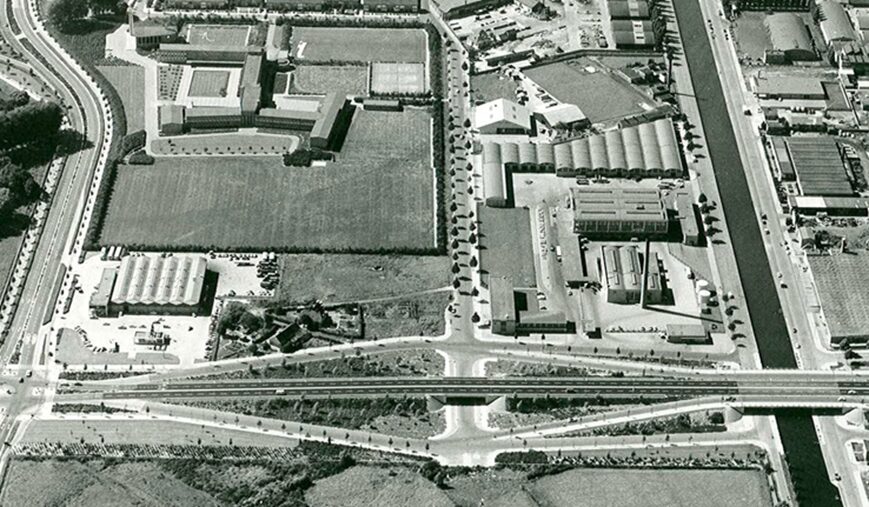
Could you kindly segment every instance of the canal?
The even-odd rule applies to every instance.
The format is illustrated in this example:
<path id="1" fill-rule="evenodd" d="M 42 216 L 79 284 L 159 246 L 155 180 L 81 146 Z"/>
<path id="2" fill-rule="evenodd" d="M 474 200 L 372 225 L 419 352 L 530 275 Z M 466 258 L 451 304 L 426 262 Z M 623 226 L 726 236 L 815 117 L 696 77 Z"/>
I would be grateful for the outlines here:
<path id="1" fill-rule="evenodd" d="M 698 0 L 674 0 L 675 12 L 682 37 L 685 59 L 689 67 L 708 149 L 713 165 L 725 218 L 727 222 L 752 326 L 757 339 L 760 357 L 765 368 L 797 368 L 796 362 L 773 276 L 765 252 L 762 235 L 756 217 L 747 180 L 741 160 L 706 29 L 706 24 Z M 837 489 L 827 480 L 828 474 L 810 414 L 798 411 L 778 414 L 776 420 L 799 504 L 809 506 L 841 506 Z"/>

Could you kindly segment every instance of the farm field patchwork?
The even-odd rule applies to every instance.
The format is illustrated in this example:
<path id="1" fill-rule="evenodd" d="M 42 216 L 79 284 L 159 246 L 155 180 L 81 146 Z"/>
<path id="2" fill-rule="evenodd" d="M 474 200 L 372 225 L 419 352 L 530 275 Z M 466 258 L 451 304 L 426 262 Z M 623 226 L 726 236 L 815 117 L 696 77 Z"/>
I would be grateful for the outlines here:
<path id="1" fill-rule="evenodd" d="M 299 93 L 303 94 L 314 93 L 325 93 L 333 91 L 339 91 L 354 95 L 367 95 L 368 66 L 340 66 L 318 65 L 299 65 L 292 74 L 290 93 Z"/>
<path id="2" fill-rule="evenodd" d="M 251 27 L 247 26 L 205 25 L 195 24 L 197 25 L 188 25 L 186 39 L 189 44 L 200 45 L 229 46 L 242 46 L 248 44 L 249 34 Z"/>
<path id="3" fill-rule="evenodd" d="M 353 28 L 315 27 L 295 27 L 293 31 L 291 57 L 316 61 L 350 61 L 373 62 L 378 61 L 424 63 L 426 59 L 426 33 L 420 29 Z"/>
<path id="4" fill-rule="evenodd" d="M 212 70 L 194 70 L 188 92 L 188 96 L 201 97 L 222 97 L 226 96 L 230 73 L 226 71 Z"/>
<path id="5" fill-rule="evenodd" d="M 357 111 L 337 161 L 323 167 L 301 168 L 283 168 L 279 157 L 186 157 L 183 164 L 170 157 L 160 157 L 153 166 L 120 166 L 101 237 L 101 243 L 175 248 L 332 250 L 379 251 L 386 249 L 429 250 L 434 246 L 434 210 L 433 175 L 430 163 L 430 116 L 425 110 L 409 109 L 402 113 Z"/>
<path id="6" fill-rule="evenodd" d="M 143 129 L 145 125 L 144 117 L 145 113 L 144 78 L 144 68 L 132 65 L 123 66 L 101 66 L 97 69 L 108 79 L 119 95 L 123 103 L 128 133 Z"/>
<path id="7" fill-rule="evenodd" d="M 415 94 L 425 92 L 427 88 L 425 80 L 425 68 L 424 64 L 404 63 L 390 63 L 378 62 L 371 65 L 371 84 L 372 92 L 384 94 L 393 93 L 404 93 Z"/>
<path id="8" fill-rule="evenodd" d="M 641 113 L 655 106 L 654 101 L 632 86 L 607 72 L 604 67 L 595 64 L 589 59 L 580 59 L 567 62 L 558 62 L 524 70 L 525 75 L 532 80 L 559 101 L 577 105 L 592 123 L 609 121 L 635 114 Z"/>

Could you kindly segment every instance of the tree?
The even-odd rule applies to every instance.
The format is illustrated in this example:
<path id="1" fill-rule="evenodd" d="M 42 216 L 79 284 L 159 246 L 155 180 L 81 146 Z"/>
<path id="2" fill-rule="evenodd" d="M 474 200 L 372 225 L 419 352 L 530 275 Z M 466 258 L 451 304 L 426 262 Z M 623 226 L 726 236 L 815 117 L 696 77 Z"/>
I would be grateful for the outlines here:
<path id="1" fill-rule="evenodd" d="M 88 3 L 84 0 L 54 0 L 49 4 L 48 17 L 50 22 L 62 30 L 68 29 L 75 22 L 87 16 L 88 12 Z"/>
<path id="2" fill-rule="evenodd" d="M 706 203 L 708 199 L 705 193 L 700 193 L 698 197 L 698 202 L 702 203 Z"/>

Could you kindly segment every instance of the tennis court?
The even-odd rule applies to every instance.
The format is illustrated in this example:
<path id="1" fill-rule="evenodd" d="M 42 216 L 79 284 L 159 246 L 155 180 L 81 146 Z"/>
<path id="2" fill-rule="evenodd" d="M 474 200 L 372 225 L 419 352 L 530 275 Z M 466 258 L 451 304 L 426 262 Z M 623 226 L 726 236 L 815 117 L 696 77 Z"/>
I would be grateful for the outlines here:
<path id="1" fill-rule="evenodd" d="M 425 73 L 424 64 L 410 63 L 388 63 L 378 62 L 371 65 L 371 88 L 373 93 L 388 94 L 392 93 L 413 94 L 426 92 Z"/>

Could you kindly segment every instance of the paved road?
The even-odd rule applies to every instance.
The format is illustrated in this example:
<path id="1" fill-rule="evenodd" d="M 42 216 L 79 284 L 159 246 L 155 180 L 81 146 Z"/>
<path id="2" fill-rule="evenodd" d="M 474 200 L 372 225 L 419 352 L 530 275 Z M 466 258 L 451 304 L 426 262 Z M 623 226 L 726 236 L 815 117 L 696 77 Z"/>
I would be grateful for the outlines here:
<path id="1" fill-rule="evenodd" d="M 68 395 L 72 398 L 133 399 L 158 398 L 292 396 L 375 397 L 413 395 L 428 395 L 442 397 L 490 397 L 505 396 L 597 398 L 660 399 L 704 397 L 713 396 L 735 401 L 737 397 L 753 406 L 800 406 L 803 398 L 807 403 L 837 406 L 862 402 L 869 394 L 869 378 L 850 379 L 822 373 L 815 375 L 769 375 L 759 371 L 755 374 L 730 377 L 709 375 L 683 378 L 632 377 L 528 377 L 506 378 L 466 377 L 321 378 L 245 380 L 189 381 L 145 384 L 117 389 L 101 383 L 93 393 Z M 58 401 L 68 396 L 59 395 Z"/>
<path id="2" fill-rule="evenodd" d="M 73 129 L 85 135 L 91 146 L 70 156 L 54 195 L 51 208 L 21 295 L 21 302 L 10 326 L 6 340 L 0 349 L 0 363 L 8 365 L 18 342 L 22 342 L 19 363 L 26 367 L 39 365 L 44 359 L 41 355 L 46 335 L 40 336 L 40 329 L 45 311 L 52 305 L 63 261 L 73 244 L 79 217 L 82 213 L 87 190 L 103 144 L 104 125 L 98 97 L 84 80 L 70 66 L 66 59 L 43 39 L 44 35 L 37 28 L 28 3 L 22 0 L 11 0 L 14 17 L 25 39 L 31 43 L 38 54 L 48 62 L 47 66 L 12 34 L 6 8 L 0 10 L 0 34 L 28 59 L 35 71 L 58 90 L 67 109 L 68 118 Z M 18 427 L 15 423 L 16 417 L 34 406 L 34 398 L 39 399 L 44 392 L 42 388 L 34 389 L 30 382 L 26 382 L 15 393 L 6 405 L 6 416 L 0 424 L 0 442 L 12 440 Z M 0 457 L 0 468 L 6 464 L 8 453 L 5 449 Z"/>

